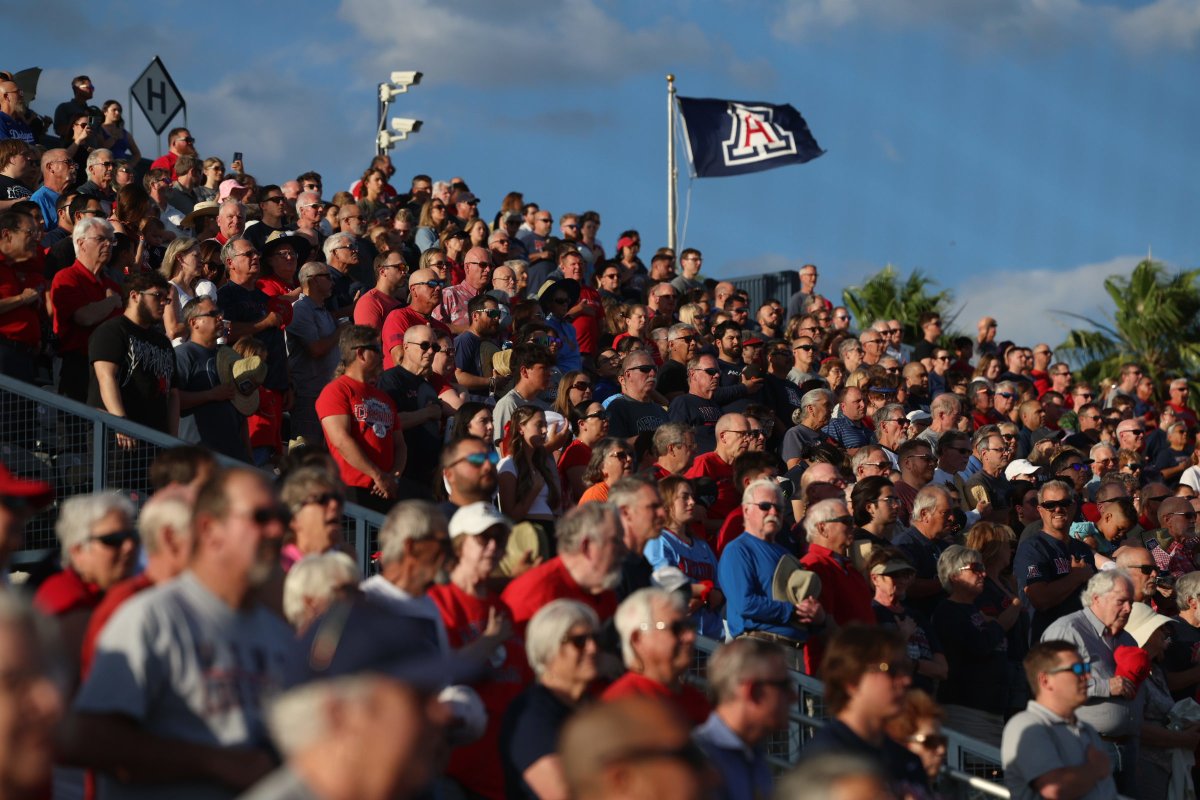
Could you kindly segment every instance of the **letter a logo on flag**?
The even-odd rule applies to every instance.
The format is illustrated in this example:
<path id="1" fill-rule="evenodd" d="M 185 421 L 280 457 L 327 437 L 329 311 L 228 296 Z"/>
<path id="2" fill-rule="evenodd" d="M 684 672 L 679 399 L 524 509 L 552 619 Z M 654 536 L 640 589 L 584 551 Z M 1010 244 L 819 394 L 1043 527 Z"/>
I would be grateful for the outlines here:
<path id="1" fill-rule="evenodd" d="M 808 125 L 798 111 L 790 105 L 679 97 L 678 101 L 687 139 L 689 160 L 696 177 L 713 177 L 744 174 L 792 164 L 804 163 L 824 153 L 809 130 Z"/>

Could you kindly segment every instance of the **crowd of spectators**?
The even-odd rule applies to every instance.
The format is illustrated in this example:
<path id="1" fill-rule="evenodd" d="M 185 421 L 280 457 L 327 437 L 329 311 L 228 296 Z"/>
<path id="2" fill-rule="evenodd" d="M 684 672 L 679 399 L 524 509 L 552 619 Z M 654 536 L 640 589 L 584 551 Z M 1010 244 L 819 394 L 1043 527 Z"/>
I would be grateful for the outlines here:
<path id="1" fill-rule="evenodd" d="M 91 81 L 81 75 L 51 121 L 29 111 L 15 82 L 0 74 L 0 372 L 183 440 L 157 457 L 148 477 L 154 492 L 140 507 L 120 485 L 57 502 L 61 571 L 0 594 L 3 695 L 0 797 L 44 790 L 52 766 L 55 797 L 511 797 L 764 797 L 775 785 L 766 747 L 798 705 L 792 670 L 821 678 L 830 719 L 804 748 L 796 774 L 778 782 L 779 796 L 933 797 L 940 791 L 947 727 L 999 749 L 1013 797 L 1186 797 L 1200 729 L 1200 581 L 1200 461 L 1186 375 L 1157 387 L 1136 362 L 1096 385 L 1079 380 L 1047 345 L 998 340 L 995 319 L 980 319 L 977 337 L 946 338 L 937 312 L 911 320 L 858 320 L 819 292 L 817 266 L 802 266 L 794 294 L 756 302 L 730 282 L 705 278 L 701 251 L 658 248 L 644 260 L 639 231 L 624 230 L 605 248 L 599 212 L 554 212 L 511 191 L 492 214 L 461 178 L 394 185 L 391 158 L 378 155 L 351 188 L 330 193 L 314 170 L 272 184 L 200 152 L 189 129 L 171 130 L 168 151 L 142 172 L 116 100 L 93 109 Z M 26 521 L 53 501 L 53 486 L 0 468 L 0 551 L 11 557 Z M 341 535 L 347 501 L 385 514 L 375 554 L 353 553 Z M 707 664 L 708 697 L 687 681 L 698 634 L 722 643 Z M 120 450 L 145 446 L 122 432 Z"/>

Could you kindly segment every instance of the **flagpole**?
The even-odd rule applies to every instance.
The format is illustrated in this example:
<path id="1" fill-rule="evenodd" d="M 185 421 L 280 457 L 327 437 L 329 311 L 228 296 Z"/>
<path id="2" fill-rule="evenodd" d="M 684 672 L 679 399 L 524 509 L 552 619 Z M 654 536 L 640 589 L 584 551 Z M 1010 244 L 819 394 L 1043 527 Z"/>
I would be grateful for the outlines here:
<path id="1" fill-rule="evenodd" d="M 668 221 L 668 236 L 667 246 L 674 251 L 676 247 L 677 229 L 677 167 L 675 153 L 675 98 L 676 92 L 674 84 L 675 76 L 669 73 L 666 77 L 668 88 L 668 145 L 667 149 L 668 165 L 667 213 Z"/>

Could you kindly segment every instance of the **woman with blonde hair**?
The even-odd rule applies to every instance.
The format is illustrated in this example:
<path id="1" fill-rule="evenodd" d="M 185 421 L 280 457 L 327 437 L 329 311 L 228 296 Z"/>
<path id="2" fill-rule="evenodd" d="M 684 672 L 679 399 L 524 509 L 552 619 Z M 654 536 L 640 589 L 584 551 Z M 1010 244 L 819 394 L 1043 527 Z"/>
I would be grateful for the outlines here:
<path id="1" fill-rule="evenodd" d="M 188 237 L 180 237 L 168 244 L 159 272 L 172 283 L 172 300 L 164 309 L 163 320 L 165 332 L 174 344 L 181 344 L 188 339 L 188 327 L 183 318 L 182 307 L 196 296 L 206 296 L 216 301 L 217 289 L 213 283 L 205 278 L 205 267 L 198 240 Z"/>
<path id="2" fill-rule="evenodd" d="M 418 221 L 418 226 L 414 234 L 414 244 L 423 252 L 438 244 L 440 234 L 450 220 L 445 204 L 441 199 L 431 198 L 422 205 Z"/>

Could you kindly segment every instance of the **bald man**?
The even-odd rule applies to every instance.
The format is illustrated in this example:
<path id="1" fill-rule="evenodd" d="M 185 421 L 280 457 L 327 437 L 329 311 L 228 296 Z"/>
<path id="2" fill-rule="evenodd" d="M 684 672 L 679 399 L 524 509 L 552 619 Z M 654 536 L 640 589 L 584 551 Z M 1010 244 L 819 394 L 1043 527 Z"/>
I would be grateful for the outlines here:
<path id="1" fill-rule="evenodd" d="M 684 475 L 689 479 L 708 478 L 714 481 L 717 487 L 717 500 L 709 507 L 705 526 L 714 533 L 719 531 L 727 515 L 738 507 L 740 500 L 739 490 L 734 486 L 732 462 L 749 448 L 749 421 L 742 414 L 730 413 L 722 415 L 717 421 L 715 428 L 715 450 L 696 457 L 692 466 Z"/>
<path id="2" fill-rule="evenodd" d="M 994 318 L 987 316 L 981 318 L 977 324 L 976 355 L 998 355 L 999 351 L 995 341 L 998 327 L 997 322 Z"/>

